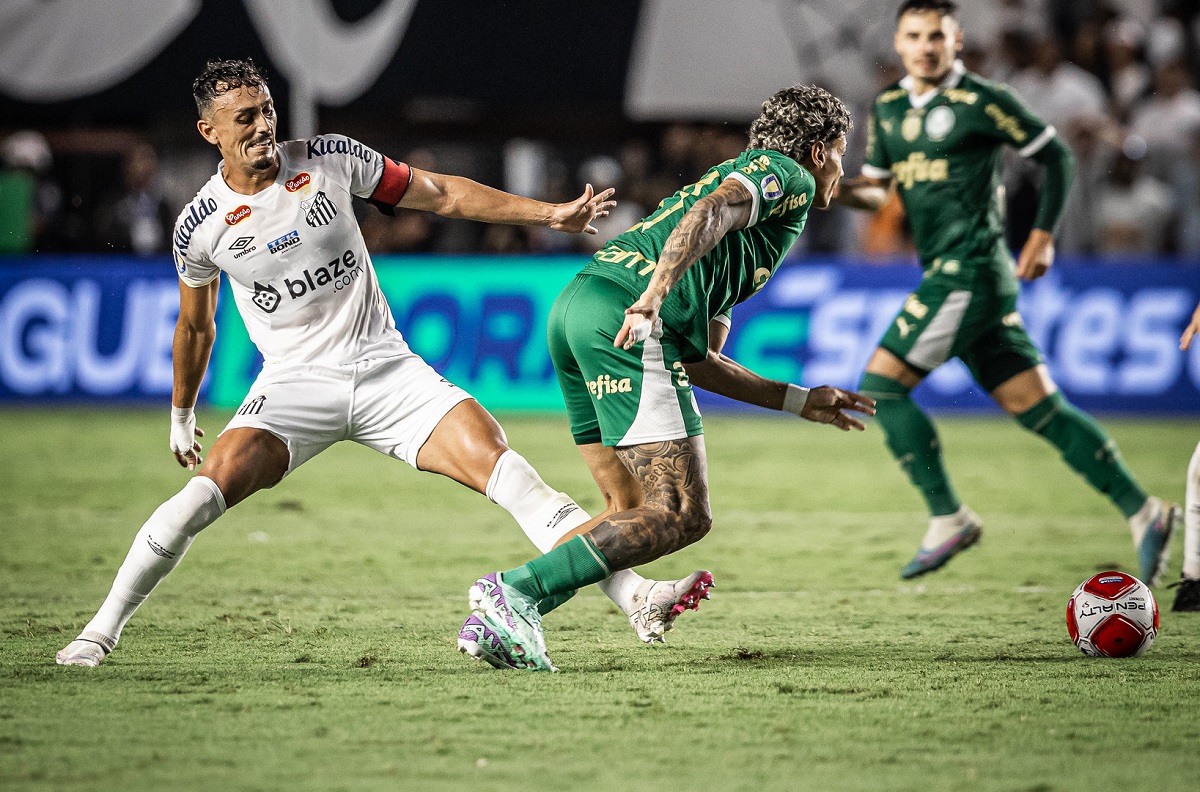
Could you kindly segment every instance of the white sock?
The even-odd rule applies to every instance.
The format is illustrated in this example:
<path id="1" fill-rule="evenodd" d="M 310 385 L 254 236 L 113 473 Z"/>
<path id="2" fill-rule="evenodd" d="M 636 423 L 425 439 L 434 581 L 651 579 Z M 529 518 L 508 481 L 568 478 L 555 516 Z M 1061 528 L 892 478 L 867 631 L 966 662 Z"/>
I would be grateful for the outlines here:
<path id="1" fill-rule="evenodd" d="M 223 514 L 226 508 L 224 498 L 216 484 L 209 478 L 197 475 L 176 495 L 159 506 L 139 531 L 104 603 L 80 636 L 101 643 L 111 650 L 120 636 L 121 631 L 139 605 L 145 600 L 157 584 L 174 568 L 197 534 Z"/>
<path id="2" fill-rule="evenodd" d="M 921 545 L 922 549 L 931 550 L 946 542 L 969 525 L 979 519 L 963 504 L 954 514 L 934 516 L 930 517 L 930 526 L 922 540 Z"/>
<path id="3" fill-rule="evenodd" d="M 560 538 L 592 518 L 589 514 L 564 493 L 555 491 L 544 482 L 528 462 L 518 453 L 509 449 L 499 458 L 488 482 L 485 493 L 488 498 L 509 511 L 530 540 L 540 552 L 545 553 L 554 548 Z M 645 579 L 632 570 L 620 570 L 596 585 L 624 612 L 628 613 L 633 606 L 633 595 Z"/>
<path id="4" fill-rule="evenodd" d="M 1183 576 L 1190 579 L 1200 579 L 1200 444 L 1198 444 L 1189 464 L 1186 485 L 1184 526 L 1185 526 L 1184 547 Z"/>

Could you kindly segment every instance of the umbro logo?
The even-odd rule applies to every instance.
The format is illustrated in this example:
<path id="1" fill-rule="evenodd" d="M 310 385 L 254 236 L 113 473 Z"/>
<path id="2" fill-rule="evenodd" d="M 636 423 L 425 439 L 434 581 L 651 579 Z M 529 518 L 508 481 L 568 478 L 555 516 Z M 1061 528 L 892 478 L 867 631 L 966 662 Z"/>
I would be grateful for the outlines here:
<path id="1" fill-rule="evenodd" d="M 257 246 L 252 244 L 254 236 L 244 236 L 238 238 L 230 245 L 229 250 L 236 251 L 233 258 L 238 259 L 257 250 Z"/>

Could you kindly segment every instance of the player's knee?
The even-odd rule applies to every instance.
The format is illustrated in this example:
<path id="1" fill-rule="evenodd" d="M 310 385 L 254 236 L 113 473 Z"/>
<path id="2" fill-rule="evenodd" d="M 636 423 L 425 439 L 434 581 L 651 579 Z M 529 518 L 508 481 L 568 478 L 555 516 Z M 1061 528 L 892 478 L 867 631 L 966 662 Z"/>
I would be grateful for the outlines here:
<path id="1" fill-rule="evenodd" d="M 681 546 L 691 544 L 700 540 L 708 533 L 712 526 L 712 516 L 707 504 L 693 503 L 680 510 L 681 534 L 682 542 Z"/>
<path id="2" fill-rule="evenodd" d="M 231 507 L 257 491 L 275 486 L 286 474 L 290 461 L 290 453 L 285 443 L 269 432 L 255 429 L 237 429 L 223 435 L 202 467 L 202 474 L 213 481 L 223 494 L 227 506 Z"/>

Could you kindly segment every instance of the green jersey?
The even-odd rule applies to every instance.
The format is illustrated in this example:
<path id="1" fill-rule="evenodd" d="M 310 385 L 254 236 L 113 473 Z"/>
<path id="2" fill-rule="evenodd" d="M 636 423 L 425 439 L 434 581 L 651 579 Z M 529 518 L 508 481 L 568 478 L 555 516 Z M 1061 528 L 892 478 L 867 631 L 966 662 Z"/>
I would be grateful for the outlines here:
<path id="1" fill-rule="evenodd" d="M 1009 88 L 967 72 L 958 61 L 938 88 L 917 98 L 911 94 L 911 78 L 905 78 L 877 96 L 871 114 L 863 175 L 878 178 L 894 178 L 905 207 L 923 268 L 972 281 L 982 277 L 1005 294 L 1018 291 L 1009 254 L 1004 244 L 1004 213 L 1001 175 L 1002 149 L 1007 144 L 1028 158 L 1039 151 L 1055 136 L 1055 130 L 1032 113 Z"/>
<path id="2" fill-rule="evenodd" d="M 582 272 L 615 281 L 636 298 L 644 292 L 668 237 L 685 213 L 698 199 L 714 191 L 726 177 L 739 180 L 754 196 L 748 226 L 725 235 L 711 252 L 698 260 L 681 278 L 664 302 L 659 314 L 665 326 L 681 338 L 685 363 L 707 357 L 709 321 L 757 293 L 766 283 L 803 230 L 815 188 L 815 178 L 792 159 L 776 151 L 751 149 L 710 169 L 701 179 L 662 201 L 656 211 L 614 239 L 594 256 Z"/>

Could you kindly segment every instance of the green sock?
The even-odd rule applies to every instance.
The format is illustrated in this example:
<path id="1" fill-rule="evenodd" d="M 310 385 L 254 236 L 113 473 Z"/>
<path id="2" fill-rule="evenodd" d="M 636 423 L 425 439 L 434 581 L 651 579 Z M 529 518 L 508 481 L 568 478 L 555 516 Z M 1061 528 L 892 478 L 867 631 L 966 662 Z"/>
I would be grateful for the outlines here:
<path id="1" fill-rule="evenodd" d="M 587 536 L 577 536 L 572 539 L 522 566 L 502 573 L 502 581 L 537 602 L 601 581 L 610 574 L 607 561 Z M 566 600 L 551 603 L 556 606 Z"/>
<path id="2" fill-rule="evenodd" d="M 545 615 L 563 604 L 573 597 L 577 592 L 577 590 L 570 590 L 570 591 L 549 596 L 539 601 L 537 606 L 540 615 Z"/>
<path id="3" fill-rule="evenodd" d="M 910 398 L 910 389 L 895 380 L 867 372 L 862 378 L 859 391 L 877 400 L 876 419 L 884 432 L 888 448 L 925 499 L 932 516 L 948 515 L 957 512 L 961 504 L 944 469 L 940 445 L 935 428 L 927 416 Z"/>
<path id="4" fill-rule="evenodd" d="M 1057 448 L 1068 465 L 1087 480 L 1093 487 L 1108 497 L 1127 519 L 1140 509 L 1147 497 L 1123 462 L 1115 443 L 1093 419 L 1068 402 L 1061 392 L 1055 392 L 1016 417 L 1021 425 L 1046 439 Z"/>

